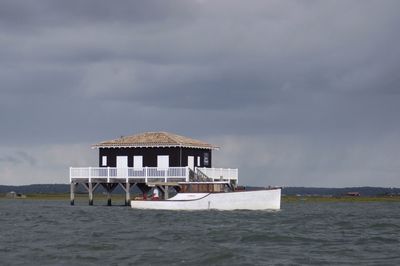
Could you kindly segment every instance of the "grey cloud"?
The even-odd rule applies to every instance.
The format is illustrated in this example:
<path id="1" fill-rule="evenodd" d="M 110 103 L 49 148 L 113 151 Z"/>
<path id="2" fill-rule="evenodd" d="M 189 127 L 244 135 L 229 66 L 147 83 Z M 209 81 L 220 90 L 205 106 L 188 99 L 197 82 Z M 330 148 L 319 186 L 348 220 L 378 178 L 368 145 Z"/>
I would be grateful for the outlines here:
<path id="1" fill-rule="evenodd" d="M 4 162 L 3 163 L 5 162 L 14 164 L 18 164 L 22 162 L 19 159 L 12 156 L 4 156 L 0 158 L 0 162 Z"/>
<path id="2" fill-rule="evenodd" d="M 188 18 L 195 10 L 194 6 L 191 2 L 181 1 L 169 1 L 151 0 L 142 2 L 125 0 L 114 3 L 105 0 L 73 1 L 57 1 L 47 0 L 33 1 L 5 0 L 0 3 L 0 21 L 6 26 L 24 30 L 35 29 L 41 27 L 63 26 L 67 25 L 72 26 L 78 26 L 83 23 L 114 23 L 118 26 L 121 23 L 127 22 L 138 23 L 151 23 L 164 22 L 170 18 L 177 18 L 175 17 Z"/>
<path id="3" fill-rule="evenodd" d="M 26 164 L 30 165 L 32 166 L 36 164 L 36 159 L 27 153 L 23 151 L 18 151 L 10 155 L 4 155 L 0 157 L 0 164 L 3 163 L 10 163 L 15 165 Z"/>
<path id="4" fill-rule="evenodd" d="M 276 135 L 290 135 L 298 141 L 296 153 L 300 156 L 303 146 L 309 160 L 317 160 L 326 149 L 328 159 L 336 161 L 347 147 L 358 147 L 374 142 L 382 154 L 394 154 L 387 144 L 378 140 L 400 135 L 397 115 L 400 111 L 400 81 L 398 77 L 400 57 L 398 30 L 400 1 L 250 1 L 118 1 L 12 1 L 0 2 L 0 144 L 5 146 L 86 143 L 149 130 L 164 130 L 200 138 L 215 138 L 225 143 L 224 136 L 231 134 L 243 146 L 256 136 L 262 140 L 273 141 Z M 282 161 L 296 159 L 290 156 L 290 139 L 266 146 L 266 151 L 258 149 L 254 160 L 268 156 L 268 148 L 282 149 Z M 310 180 L 307 161 L 301 160 L 291 165 L 293 172 L 287 172 L 288 176 L 298 171 L 300 181 Z M 1 160 L 35 163 L 22 155 L 13 154 Z M 341 180 L 347 174 L 360 173 L 350 163 L 342 167 Z M 313 178 L 324 171 L 333 171 L 325 161 L 319 164 Z M 240 165 L 250 172 L 251 159 L 244 158 Z M 272 163 L 275 173 L 285 165 Z M 363 157 L 368 164 L 375 158 Z M 396 171 L 394 164 L 389 163 L 391 171 Z M 374 171 L 379 167 L 372 165 L 369 170 Z M 255 176 L 262 171 L 260 167 L 255 171 Z M 387 178 L 393 180 L 392 172 Z M 337 152 L 329 147 L 337 147 Z"/>
<path id="5" fill-rule="evenodd" d="M 25 162 L 26 162 L 31 165 L 36 165 L 37 161 L 35 158 L 26 152 L 24 151 L 19 151 L 15 154 L 18 156 Z"/>

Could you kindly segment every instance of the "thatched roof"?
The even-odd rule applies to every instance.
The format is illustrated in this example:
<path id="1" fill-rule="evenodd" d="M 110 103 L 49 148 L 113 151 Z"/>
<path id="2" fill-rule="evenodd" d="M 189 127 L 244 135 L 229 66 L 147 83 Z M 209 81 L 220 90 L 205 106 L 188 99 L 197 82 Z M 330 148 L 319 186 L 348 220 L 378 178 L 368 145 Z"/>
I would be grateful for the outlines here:
<path id="1" fill-rule="evenodd" d="M 117 139 L 106 141 L 101 142 L 92 146 L 94 148 L 110 148 L 133 147 L 184 147 L 206 149 L 216 149 L 220 148 L 211 144 L 190 138 L 166 132 L 147 132 L 130 136 L 122 136 Z"/>

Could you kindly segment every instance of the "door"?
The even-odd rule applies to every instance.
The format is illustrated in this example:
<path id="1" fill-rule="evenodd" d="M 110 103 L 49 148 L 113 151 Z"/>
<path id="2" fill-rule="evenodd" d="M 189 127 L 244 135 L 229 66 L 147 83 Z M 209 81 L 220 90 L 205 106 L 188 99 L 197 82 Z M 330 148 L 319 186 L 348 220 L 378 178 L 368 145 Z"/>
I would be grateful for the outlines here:
<path id="1" fill-rule="evenodd" d="M 128 157 L 126 156 L 117 156 L 116 158 L 117 176 L 120 177 L 126 177 L 128 174 Z"/>
<path id="2" fill-rule="evenodd" d="M 134 156 L 133 160 L 134 166 L 132 167 L 137 168 L 139 168 L 137 169 L 143 168 L 143 156 Z"/>
<path id="3" fill-rule="evenodd" d="M 167 155 L 160 155 L 158 156 L 157 157 L 157 167 L 160 168 L 169 168 L 169 156 Z"/>
<path id="4" fill-rule="evenodd" d="M 194 156 L 188 156 L 188 167 L 193 170 L 194 170 Z"/>

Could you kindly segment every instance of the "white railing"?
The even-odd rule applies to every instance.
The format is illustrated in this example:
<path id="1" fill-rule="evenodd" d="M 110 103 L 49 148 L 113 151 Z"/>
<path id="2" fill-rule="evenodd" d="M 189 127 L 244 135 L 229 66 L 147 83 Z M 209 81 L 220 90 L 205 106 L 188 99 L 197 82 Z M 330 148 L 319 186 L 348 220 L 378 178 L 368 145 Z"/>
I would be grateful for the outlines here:
<path id="1" fill-rule="evenodd" d="M 90 183 L 91 179 L 107 179 L 107 182 L 110 182 L 110 179 L 116 178 L 121 179 L 126 179 L 126 181 L 133 179 L 144 179 L 145 182 L 158 181 L 162 181 L 166 182 L 171 181 L 176 181 L 180 182 L 185 181 L 189 181 L 189 167 L 176 167 L 162 168 L 154 167 L 132 168 L 99 167 L 70 167 L 70 182 L 73 179 L 88 179 Z"/>
<path id="2" fill-rule="evenodd" d="M 175 182 L 189 182 L 189 167 L 174 167 L 164 168 L 152 167 L 134 168 L 96 167 L 70 167 L 70 182 L 74 179 L 88 179 L 89 183 L 93 179 L 107 179 L 107 182 L 110 182 L 110 179 L 126 179 L 127 183 L 130 180 L 144 180 L 145 183 L 155 181 L 159 182 L 162 181 L 166 182 L 170 181 Z M 200 171 L 205 175 L 215 181 L 229 181 L 234 180 L 238 181 L 238 169 L 222 168 L 196 168 L 195 172 Z"/>
<path id="3" fill-rule="evenodd" d="M 222 168 L 196 168 L 196 172 L 198 170 L 200 171 L 207 176 L 215 181 L 224 180 L 229 180 L 227 181 L 234 180 L 238 181 L 238 169 Z"/>

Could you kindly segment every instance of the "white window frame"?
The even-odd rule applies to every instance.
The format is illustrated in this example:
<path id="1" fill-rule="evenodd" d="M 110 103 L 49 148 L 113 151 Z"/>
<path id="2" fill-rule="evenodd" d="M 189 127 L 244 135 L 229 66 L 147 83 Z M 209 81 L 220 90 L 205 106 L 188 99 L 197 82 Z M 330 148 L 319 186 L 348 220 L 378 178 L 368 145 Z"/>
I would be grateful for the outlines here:
<path id="1" fill-rule="evenodd" d="M 102 164 L 100 165 L 104 166 L 107 166 L 107 156 L 102 156 Z"/>
<path id="2" fill-rule="evenodd" d="M 117 156 L 116 159 L 116 167 L 119 168 L 127 168 L 128 166 L 128 156 Z M 123 165 L 119 165 L 121 164 L 121 161 L 123 161 Z"/>
<path id="3" fill-rule="evenodd" d="M 158 155 L 157 158 L 157 168 L 169 168 L 169 155 Z"/>
<path id="4" fill-rule="evenodd" d="M 133 156 L 133 167 L 136 168 L 143 168 L 143 156 L 141 155 L 139 156 Z"/>

